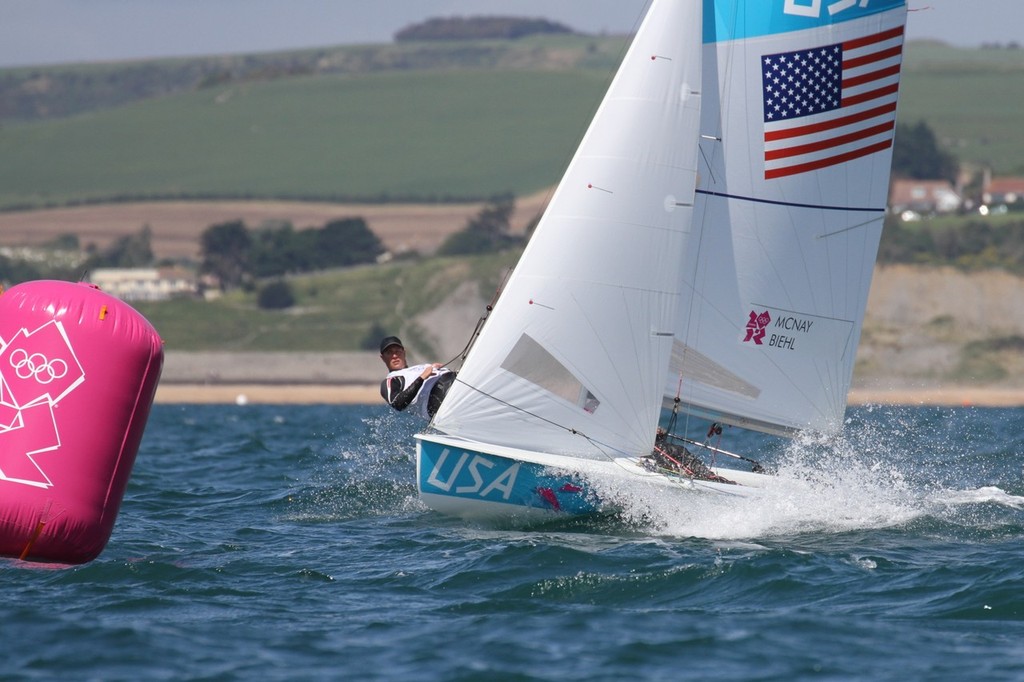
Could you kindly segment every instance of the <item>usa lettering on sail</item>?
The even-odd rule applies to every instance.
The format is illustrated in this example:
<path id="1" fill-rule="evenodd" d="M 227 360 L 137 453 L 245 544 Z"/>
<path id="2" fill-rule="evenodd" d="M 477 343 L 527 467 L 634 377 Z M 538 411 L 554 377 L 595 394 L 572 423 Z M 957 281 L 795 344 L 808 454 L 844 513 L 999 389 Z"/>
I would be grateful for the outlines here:
<path id="1" fill-rule="evenodd" d="M 825 168 L 888 149 L 893 143 L 904 28 L 900 27 L 840 43 L 781 53 L 762 55 L 761 64 L 764 114 L 765 180 L 771 180 Z"/>
<path id="2" fill-rule="evenodd" d="M 822 6 L 822 0 L 810 0 L 810 4 L 802 4 L 796 0 L 786 0 L 783 13 L 799 16 L 816 18 L 821 16 Z M 836 0 L 827 5 L 827 11 L 829 15 L 835 15 L 846 10 L 853 8 L 858 5 L 863 8 L 869 6 L 869 0 Z"/>

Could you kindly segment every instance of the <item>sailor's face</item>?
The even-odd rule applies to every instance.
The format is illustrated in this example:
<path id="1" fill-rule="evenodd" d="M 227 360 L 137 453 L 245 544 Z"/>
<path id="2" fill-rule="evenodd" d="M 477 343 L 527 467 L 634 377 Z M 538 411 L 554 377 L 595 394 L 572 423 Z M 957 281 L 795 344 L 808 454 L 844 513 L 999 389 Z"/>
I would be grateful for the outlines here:
<path id="1" fill-rule="evenodd" d="M 382 359 L 390 371 L 403 369 L 407 366 L 405 349 L 398 345 L 391 345 L 381 353 Z"/>

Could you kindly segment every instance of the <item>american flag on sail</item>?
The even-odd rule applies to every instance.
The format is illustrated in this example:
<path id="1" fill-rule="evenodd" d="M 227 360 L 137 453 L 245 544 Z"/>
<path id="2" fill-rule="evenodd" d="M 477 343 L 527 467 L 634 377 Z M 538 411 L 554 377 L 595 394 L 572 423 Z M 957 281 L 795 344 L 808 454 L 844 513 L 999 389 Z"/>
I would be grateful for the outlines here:
<path id="1" fill-rule="evenodd" d="M 900 27 L 840 43 L 783 53 L 765 55 L 761 58 L 764 114 L 765 180 L 795 175 L 839 164 L 888 149 L 893 142 L 904 29 Z"/>

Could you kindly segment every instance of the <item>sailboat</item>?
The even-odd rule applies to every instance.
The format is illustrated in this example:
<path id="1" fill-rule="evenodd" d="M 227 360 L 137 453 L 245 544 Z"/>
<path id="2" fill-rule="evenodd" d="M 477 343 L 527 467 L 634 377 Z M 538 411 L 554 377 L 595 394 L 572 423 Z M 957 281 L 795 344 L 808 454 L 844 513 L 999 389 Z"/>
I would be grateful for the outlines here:
<path id="1" fill-rule="evenodd" d="M 653 0 L 575 155 L 446 398 L 427 429 L 416 435 L 417 482 L 422 501 L 439 512 L 470 518 L 534 518 L 613 511 L 615 482 L 631 481 L 688 494 L 754 495 L 772 480 L 769 474 L 735 468 L 714 470 L 719 476 L 701 477 L 650 465 L 656 430 L 668 414 L 718 427 L 726 425 L 789 437 L 804 431 L 834 433 L 841 430 L 887 199 L 906 16 L 906 0 Z"/>

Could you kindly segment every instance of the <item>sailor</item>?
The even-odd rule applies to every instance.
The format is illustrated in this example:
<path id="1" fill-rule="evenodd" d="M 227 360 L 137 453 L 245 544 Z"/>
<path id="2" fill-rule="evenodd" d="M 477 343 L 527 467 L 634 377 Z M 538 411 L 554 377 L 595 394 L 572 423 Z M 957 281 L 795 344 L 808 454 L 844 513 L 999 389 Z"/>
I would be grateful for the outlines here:
<path id="1" fill-rule="evenodd" d="M 428 419 L 435 414 L 456 376 L 455 372 L 437 363 L 431 363 L 408 366 L 405 347 L 397 336 L 387 336 L 380 343 L 381 358 L 389 370 L 387 377 L 381 382 L 381 395 L 395 410 L 402 411 L 412 406 L 415 412 Z"/>
<path id="2" fill-rule="evenodd" d="M 655 445 L 652 451 L 651 458 L 658 468 L 682 474 L 698 480 L 703 480 L 731 484 L 735 484 L 735 482 L 718 475 L 699 458 L 682 445 L 670 442 L 670 436 L 665 430 L 659 427 L 656 431 Z"/>

